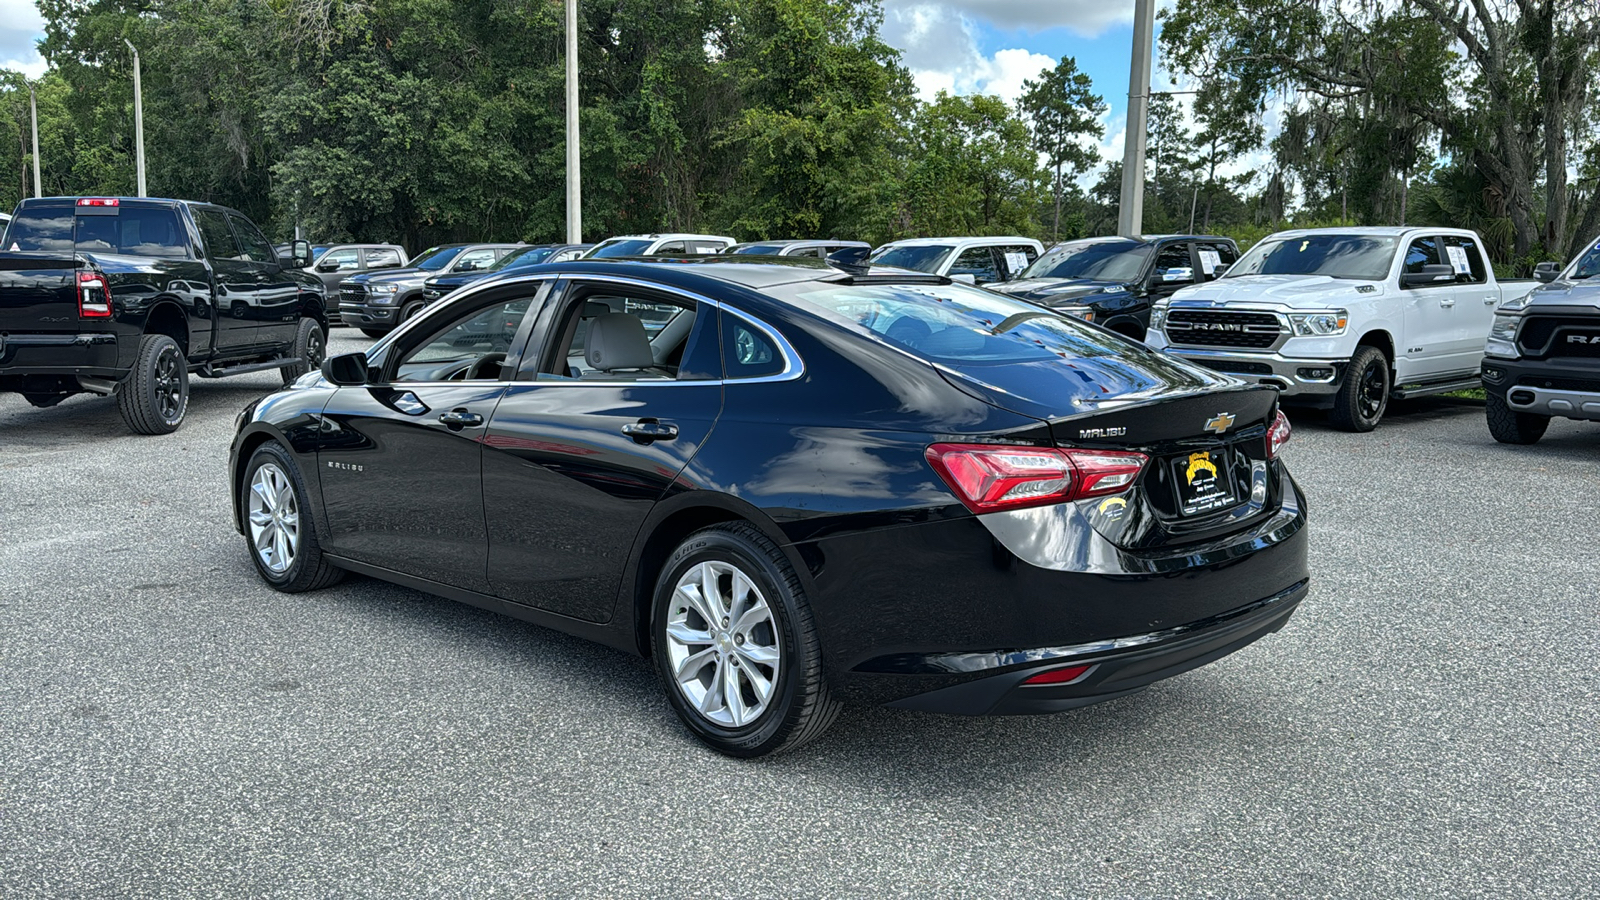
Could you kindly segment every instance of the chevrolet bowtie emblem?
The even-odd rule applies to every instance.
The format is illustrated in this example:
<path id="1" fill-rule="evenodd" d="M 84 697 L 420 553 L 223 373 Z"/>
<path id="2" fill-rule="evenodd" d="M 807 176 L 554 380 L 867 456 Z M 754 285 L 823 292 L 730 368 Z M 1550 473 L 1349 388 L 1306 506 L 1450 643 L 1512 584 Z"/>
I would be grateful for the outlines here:
<path id="1" fill-rule="evenodd" d="M 1233 414 L 1224 412 L 1209 420 L 1205 423 L 1204 430 L 1220 435 L 1227 431 L 1233 424 L 1236 418 Z"/>

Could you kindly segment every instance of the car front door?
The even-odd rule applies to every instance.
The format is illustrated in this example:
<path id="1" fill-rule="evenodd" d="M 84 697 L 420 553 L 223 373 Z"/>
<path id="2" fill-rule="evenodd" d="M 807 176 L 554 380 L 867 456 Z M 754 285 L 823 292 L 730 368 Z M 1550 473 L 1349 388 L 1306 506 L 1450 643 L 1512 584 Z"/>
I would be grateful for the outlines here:
<path id="1" fill-rule="evenodd" d="M 515 366 L 543 283 L 531 281 L 479 296 L 469 305 L 444 304 L 388 352 L 372 384 L 338 388 L 322 414 L 318 464 L 331 553 L 425 579 L 480 592 L 487 589 L 481 439 L 506 387 L 505 366 Z"/>
<path id="2" fill-rule="evenodd" d="M 1191 243 L 1179 241 L 1162 245 L 1157 250 L 1155 262 L 1148 282 L 1148 292 L 1153 299 L 1170 296 L 1178 290 L 1196 283 L 1195 261 L 1191 252 Z"/>
<path id="3" fill-rule="evenodd" d="M 1403 282 L 1405 336 L 1401 353 L 1405 358 L 1404 364 L 1397 364 L 1397 377 L 1402 381 L 1416 377 L 1429 377 L 1449 370 L 1451 366 L 1451 348 L 1458 294 L 1455 282 L 1442 282 L 1405 288 Z M 1406 249 L 1400 275 L 1421 273 L 1424 266 L 1444 264 L 1444 255 L 1437 237 L 1430 236 L 1413 239 Z"/>
<path id="4" fill-rule="evenodd" d="M 228 351 L 249 347 L 257 342 L 259 318 L 254 311 L 259 303 L 260 286 L 255 265 L 244 253 L 228 223 L 226 213 L 214 207 L 194 206 L 191 210 L 204 242 L 213 273 L 217 322 L 216 347 Z"/>
<path id="5" fill-rule="evenodd" d="M 344 279 L 361 271 L 361 250 L 357 248 L 339 248 L 324 253 L 317 261 L 313 270 L 330 295 L 336 294 L 338 286 Z"/>
<path id="6" fill-rule="evenodd" d="M 958 254 L 950 265 L 947 275 L 953 279 L 967 281 L 974 284 L 987 284 L 1003 281 L 1002 271 L 992 247 L 986 246 L 969 246 Z"/>
<path id="7" fill-rule="evenodd" d="M 556 300 L 547 304 L 517 377 L 496 410 L 484 438 L 483 488 L 489 531 L 489 579 L 495 596 L 585 621 L 604 622 L 611 616 L 632 543 L 654 504 L 672 489 L 678 476 L 710 432 L 721 410 L 722 392 L 716 307 L 684 294 L 593 278 L 567 281 Z"/>

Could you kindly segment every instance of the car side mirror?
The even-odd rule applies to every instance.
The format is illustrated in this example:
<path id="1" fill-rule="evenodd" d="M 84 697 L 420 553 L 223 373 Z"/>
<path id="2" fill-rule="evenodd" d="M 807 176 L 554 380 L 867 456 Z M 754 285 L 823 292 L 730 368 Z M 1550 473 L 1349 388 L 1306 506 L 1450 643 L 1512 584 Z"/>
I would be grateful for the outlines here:
<path id="1" fill-rule="evenodd" d="M 341 265 L 335 260 L 324 260 L 317 263 L 315 267 L 318 272 L 327 273 L 337 272 Z"/>
<path id="2" fill-rule="evenodd" d="M 311 264 L 312 250 L 309 241 L 298 239 L 291 244 L 291 258 L 293 266 L 297 268 L 305 268 Z"/>
<path id="3" fill-rule="evenodd" d="M 1560 268 L 1557 263 L 1548 261 L 1537 264 L 1534 269 L 1534 276 L 1539 282 L 1547 283 L 1555 281 L 1560 273 Z"/>
<path id="4" fill-rule="evenodd" d="M 364 353 L 356 352 L 331 357 L 323 363 L 322 372 L 329 382 L 337 386 L 359 386 L 368 383 L 368 362 Z"/>
<path id="5" fill-rule="evenodd" d="M 1161 278 L 1163 283 L 1192 283 L 1194 280 L 1194 270 L 1190 267 L 1178 267 L 1166 269 Z"/>
<path id="6" fill-rule="evenodd" d="M 967 272 L 962 274 L 954 274 L 949 276 L 952 281 L 969 285 L 977 285 L 976 276 Z"/>
<path id="7" fill-rule="evenodd" d="M 1407 288 L 1453 283 L 1456 277 L 1455 269 L 1451 266 L 1444 264 L 1428 264 L 1423 266 L 1420 271 L 1404 273 L 1401 280 L 1402 287 Z"/>

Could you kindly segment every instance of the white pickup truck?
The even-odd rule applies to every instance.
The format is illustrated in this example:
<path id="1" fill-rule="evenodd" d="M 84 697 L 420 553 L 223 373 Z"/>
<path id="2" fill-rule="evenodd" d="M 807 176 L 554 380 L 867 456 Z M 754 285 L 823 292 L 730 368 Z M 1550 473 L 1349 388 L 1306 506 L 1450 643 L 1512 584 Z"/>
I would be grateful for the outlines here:
<path id="1" fill-rule="evenodd" d="M 1350 431 L 1369 431 L 1379 423 L 1391 397 L 1401 399 L 1480 386 L 1479 368 L 1496 306 L 1530 292 L 1535 282 L 1497 282 L 1479 237 L 1470 230 L 1429 227 L 1371 227 L 1367 228 L 1290 230 L 1273 234 L 1255 245 L 1217 280 L 1178 291 L 1153 307 L 1147 344 L 1241 378 L 1279 386 L 1285 403 L 1329 407 L 1332 424 Z"/>

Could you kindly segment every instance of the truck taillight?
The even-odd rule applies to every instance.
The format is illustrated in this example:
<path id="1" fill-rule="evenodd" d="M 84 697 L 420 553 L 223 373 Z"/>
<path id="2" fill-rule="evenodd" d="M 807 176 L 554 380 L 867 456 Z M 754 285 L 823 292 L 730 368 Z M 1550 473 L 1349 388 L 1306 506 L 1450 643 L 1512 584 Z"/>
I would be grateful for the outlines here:
<path id="1" fill-rule="evenodd" d="M 930 465 L 973 513 L 981 513 L 1051 504 L 1121 492 L 1133 484 L 1149 457 L 1135 452 L 976 444 L 933 444 L 925 453 Z"/>
<path id="2" fill-rule="evenodd" d="M 1289 441 L 1292 433 L 1290 422 L 1281 409 L 1276 412 L 1274 420 L 1266 435 L 1266 452 L 1268 459 L 1275 458 L 1281 447 Z"/>
<path id="3" fill-rule="evenodd" d="M 80 318 L 103 318 L 112 316 L 112 302 L 108 281 L 104 275 L 94 272 L 79 272 L 77 277 L 80 312 Z"/>

